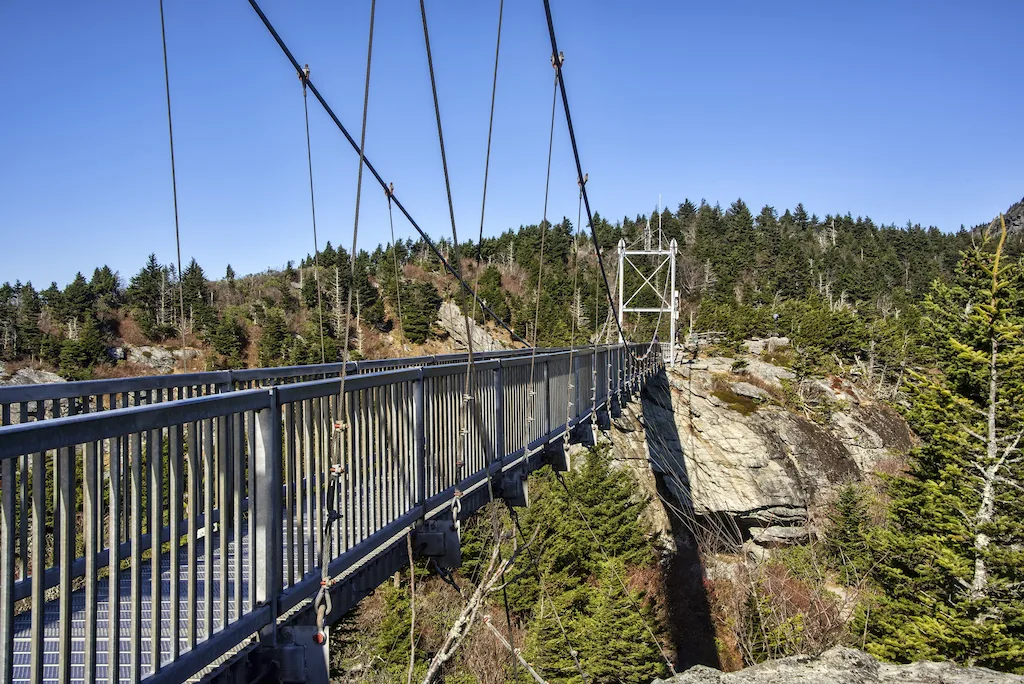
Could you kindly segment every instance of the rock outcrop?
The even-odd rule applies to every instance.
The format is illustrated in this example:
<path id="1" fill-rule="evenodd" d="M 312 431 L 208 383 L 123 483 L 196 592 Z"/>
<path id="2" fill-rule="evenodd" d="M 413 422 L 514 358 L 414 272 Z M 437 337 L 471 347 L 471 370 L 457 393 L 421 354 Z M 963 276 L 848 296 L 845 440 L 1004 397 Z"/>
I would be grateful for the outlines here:
<path id="1" fill-rule="evenodd" d="M 163 347 L 147 345 L 141 346 L 133 346 L 125 345 L 123 349 L 124 359 L 131 363 L 151 368 L 159 373 L 166 374 L 174 372 L 175 368 L 181 364 L 181 359 L 185 356 L 190 362 L 199 356 L 199 351 L 195 349 L 186 349 L 183 354 L 181 349 L 168 349 Z"/>
<path id="2" fill-rule="evenodd" d="M 0 363 L 0 386 L 32 385 L 65 382 L 66 379 L 54 373 L 39 369 L 23 368 L 8 374 L 4 365 Z M 21 403 L 15 403 L 9 406 L 11 424 L 16 424 L 22 422 L 21 415 Z M 38 407 L 34 400 L 26 404 L 26 415 L 32 416 L 36 414 Z M 67 400 L 60 400 L 60 413 L 65 413 L 67 409 Z M 51 405 L 47 412 L 52 416 L 53 409 Z"/>
<path id="3" fill-rule="evenodd" d="M 448 335 L 458 349 L 463 350 L 467 349 L 467 340 L 465 318 L 460 308 L 455 302 L 445 301 L 440 306 L 437 323 Z M 506 348 L 484 328 L 471 319 L 470 327 L 474 352 L 502 350 Z"/>
<path id="4" fill-rule="evenodd" d="M 839 380 L 806 381 L 800 391 L 828 410 L 812 414 L 786 408 L 784 381 L 794 379 L 788 370 L 751 358 L 739 375 L 733 374 L 733 358 L 703 359 L 671 369 L 648 385 L 639 411 L 629 406 L 610 435 L 624 461 L 650 460 L 650 466 L 677 506 L 701 518 L 714 518 L 718 526 L 729 531 L 735 543 L 751 539 L 767 547 L 806 540 L 809 510 L 846 482 L 861 479 L 882 460 L 906 451 L 913 443 L 913 435 L 897 412 Z"/>
<path id="5" fill-rule="evenodd" d="M 0 386 L 45 384 L 61 382 L 66 382 L 65 378 L 51 372 L 39 369 L 23 368 L 16 371 L 9 375 L 6 374 L 4 367 L 0 364 Z"/>
<path id="6" fill-rule="evenodd" d="M 816 657 L 798 656 L 769 661 L 731 673 L 724 673 L 712 668 L 697 666 L 666 680 L 655 680 L 655 684 L 933 684 L 1007 684 L 1024 682 L 1024 677 L 997 672 L 983 668 L 965 668 L 946 662 L 923 662 L 901 665 L 880 662 L 864 652 L 837 646 Z"/>

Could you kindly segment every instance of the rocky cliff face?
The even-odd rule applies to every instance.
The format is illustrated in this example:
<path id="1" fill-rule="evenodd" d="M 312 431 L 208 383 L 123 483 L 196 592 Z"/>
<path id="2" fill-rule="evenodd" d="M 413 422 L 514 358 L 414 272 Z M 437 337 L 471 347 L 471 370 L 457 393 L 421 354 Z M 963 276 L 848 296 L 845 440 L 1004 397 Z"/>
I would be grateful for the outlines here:
<path id="1" fill-rule="evenodd" d="M 922 662 L 905 665 L 898 665 L 878 662 L 868 654 L 856 650 L 838 647 L 829 650 L 817 657 L 797 656 L 766 662 L 733 673 L 723 673 L 715 669 L 702 666 L 692 668 L 667 680 L 655 680 L 655 684 L 895 684 L 1004 684 L 1024 682 L 1024 677 L 1000 673 L 982 668 L 965 668 L 944 662 Z"/>
<path id="2" fill-rule="evenodd" d="M 733 537 L 731 543 L 751 540 L 763 546 L 800 542 L 808 536 L 807 522 L 811 509 L 844 483 L 860 479 L 886 459 L 905 452 L 915 439 L 897 412 L 839 380 L 807 380 L 797 391 L 792 374 L 787 370 L 752 358 L 738 375 L 732 359 L 711 358 L 677 366 L 650 384 L 639 407 L 634 404 L 618 420 L 611 434 L 623 461 L 649 463 L 668 499 L 685 512 L 710 522 Z M 798 391 L 815 410 L 795 410 L 788 398 Z"/>

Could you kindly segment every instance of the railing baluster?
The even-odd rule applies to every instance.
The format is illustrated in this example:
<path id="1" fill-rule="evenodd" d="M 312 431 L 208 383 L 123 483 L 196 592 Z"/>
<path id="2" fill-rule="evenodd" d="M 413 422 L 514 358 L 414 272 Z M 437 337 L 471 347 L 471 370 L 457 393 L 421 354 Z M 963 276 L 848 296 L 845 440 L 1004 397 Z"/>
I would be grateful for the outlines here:
<path id="1" fill-rule="evenodd" d="M 243 415 L 235 414 L 230 417 L 232 428 L 232 489 L 234 548 L 233 562 L 234 574 L 234 619 L 239 619 L 244 612 L 243 601 L 243 585 L 242 581 L 243 567 L 243 553 L 242 488 L 244 484 L 243 473 L 243 466 L 245 447 L 243 428 Z"/>
<path id="2" fill-rule="evenodd" d="M 427 495 L 425 472 L 425 396 L 423 372 L 421 368 L 418 378 L 414 381 L 413 400 L 413 432 L 415 472 L 414 487 L 415 506 L 425 506 Z"/>
<path id="3" fill-rule="evenodd" d="M 110 460 L 108 488 L 109 492 L 109 531 L 108 582 L 107 679 L 108 684 L 115 684 L 120 681 L 120 554 L 114 551 L 119 547 L 121 520 L 123 516 L 121 494 L 121 449 L 122 441 L 120 437 L 112 437 L 107 440 Z"/>
<path id="4" fill-rule="evenodd" d="M 174 425 L 169 428 L 168 438 L 169 442 L 169 521 L 170 533 L 169 556 L 169 592 L 170 614 L 169 619 L 170 639 L 169 661 L 172 662 L 177 659 L 180 647 L 180 548 L 183 487 L 182 476 L 183 461 L 182 457 L 183 425 Z"/>
<path id="5" fill-rule="evenodd" d="M 217 448 L 216 453 L 217 482 L 218 492 L 217 498 L 219 549 L 218 573 L 219 577 L 219 600 L 220 616 L 219 625 L 222 630 L 227 627 L 229 611 L 229 579 L 228 575 L 229 559 L 229 536 L 231 513 L 229 502 L 229 465 L 230 459 L 229 450 L 230 436 L 228 428 L 228 420 L 226 416 L 221 416 L 216 419 Z"/>
<path id="6" fill-rule="evenodd" d="M 71 567 L 76 555 L 76 512 L 75 499 L 76 477 L 76 449 L 72 448 L 59 449 L 59 480 L 58 484 L 60 507 L 59 525 L 60 529 L 59 562 L 60 566 L 59 627 L 59 662 L 58 673 L 61 681 L 68 681 L 71 675 L 73 606 L 72 601 L 72 576 Z M 73 402 L 69 406 L 69 416 L 74 412 Z"/>
<path id="7" fill-rule="evenodd" d="M 14 603 L 13 594 L 15 559 L 15 514 L 14 505 L 16 488 L 14 458 L 8 458 L 0 462 L 0 680 L 8 682 L 13 680 L 14 656 L 13 652 L 14 632 Z M 3 406 L 3 421 L 6 425 L 9 420 L 8 406 Z"/>
<path id="8" fill-rule="evenodd" d="M 214 620 L 213 577 L 214 573 L 213 560 L 214 514 L 214 489 L 216 482 L 214 466 L 214 452 L 213 419 L 204 419 L 202 423 L 203 435 L 203 471 L 202 475 L 204 528 L 204 577 L 203 596 L 204 604 L 203 627 L 203 638 L 208 639 L 213 634 Z"/>
<path id="9" fill-rule="evenodd" d="M 198 519 L 201 508 L 199 490 L 199 484 L 201 480 L 200 467 L 200 453 L 199 422 L 190 422 L 187 427 L 187 435 L 186 456 L 188 499 L 187 514 L 188 518 L 187 555 L 187 607 L 186 630 L 187 647 L 190 651 L 195 648 L 198 639 L 197 608 L 198 597 L 197 592 L 198 550 Z M 191 387 L 187 392 L 191 396 Z"/>
<path id="10" fill-rule="evenodd" d="M 47 455 L 44 451 L 32 454 L 32 543 L 31 650 L 31 678 L 33 682 L 41 682 L 43 675 L 43 665 L 45 618 L 44 611 L 45 588 L 44 581 L 46 546 L 46 533 L 45 529 L 46 517 L 45 483 L 47 475 L 46 461 Z"/>
<path id="11" fill-rule="evenodd" d="M 163 527 L 163 430 L 150 430 L 147 435 L 147 463 L 149 470 L 149 522 L 148 531 L 150 535 L 151 549 L 150 567 L 151 577 L 150 601 L 151 609 L 150 647 L 151 672 L 158 672 L 161 666 L 162 646 L 162 536 L 161 531 Z M 151 394 L 149 404 L 158 403 Z"/>
<path id="12" fill-rule="evenodd" d="M 19 538 L 19 551 L 21 558 L 21 571 L 20 576 L 23 581 L 29 576 L 29 541 L 28 536 L 30 511 L 29 494 L 30 467 L 28 454 L 23 454 L 21 458 L 20 474 L 21 482 L 20 493 Z M 19 406 L 19 422 L 28 423 L 28 402 L 21 402 Z M 5 423 L 10 421 L 9 417 Z"/>
<path id="13" fill-rule="evenodd" d="M 246 414 L 246 423 L 248 442 L 246 471 L 247 475 L 246 490 L 246 495 L 248 503 L 247 521 L 248 537 L 250 548 L 249 563 L 250 567 L 248 587 L 248 594 L 250 610 L 254 609 L 256 605 L 255 577 L 251 568 L 253 556 L 252 545 L 255 538 L 255 517 L 253 508 L 255 501 L 254 495 L 255 491 L 255 412 L 249 410 Z"/>
<path id="14" fill-rule="evenodd" d="M 293 439 L 294 427 L 294 408 L 291 404 L 284 406 L 284 430 L 282 442 L 286 454 L 285 463 L 285 485 L 286 489 L 284 505 L 285 509 L 285 543 L 286 553 L 285 564 L 287 569 L 283 578 L 289 587 L 295 583 L 295 541 L 294 520 L 295 516 L 294 503 L 299 488 L 296 484 L 297 477 L 293 459 L 294 443 Z"/>
<path id="15" fill-rule="evenodd" d="M 97 588 L 96 557 L 99 550 L 97 546 L 97 531 L 100 526 L 97 516 L 97 451 L 95 442 L 88 442 L 85 447 L 83 501 L 85 542 L 85 592 L 84 677 L 86 681 L 94 681 L 96 672 L 97 610 Z"/>
<path id="16" fill-rule="evenodd" d="M 131 509 L 129 513 L 131 520 L 131 608 L 130 650 L 131 681 L 138 682 L 141 678 L 141 655 L 142 609 L 141 572 L 142 560 L 141 556 L 142 518 L 144 507 L 142 499 L 142 433 L 133 433 L 131 437 Z"/>

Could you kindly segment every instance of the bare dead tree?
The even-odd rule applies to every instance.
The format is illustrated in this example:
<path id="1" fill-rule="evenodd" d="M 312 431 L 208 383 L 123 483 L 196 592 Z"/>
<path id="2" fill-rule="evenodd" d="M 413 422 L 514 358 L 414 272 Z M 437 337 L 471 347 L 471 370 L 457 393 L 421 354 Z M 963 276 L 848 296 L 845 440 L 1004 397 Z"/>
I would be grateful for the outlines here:
<path id="1" fill-rule="evenodd" d="M 518 539 L 513 536 L 513 548 L 506 558 L 502 558 L 500 543 L 494 545 L 486 568 L 481 575 L 479 583 L 447 633 L 443 643 L 431 661 L 422 684 L 430 684 L 440 672 L 442 668 L 456 653 L 478 619 L 479 612 L 486 602 L 490 594 L 502 588 L 501 579 L 514 564 L 521 550 Z"/>

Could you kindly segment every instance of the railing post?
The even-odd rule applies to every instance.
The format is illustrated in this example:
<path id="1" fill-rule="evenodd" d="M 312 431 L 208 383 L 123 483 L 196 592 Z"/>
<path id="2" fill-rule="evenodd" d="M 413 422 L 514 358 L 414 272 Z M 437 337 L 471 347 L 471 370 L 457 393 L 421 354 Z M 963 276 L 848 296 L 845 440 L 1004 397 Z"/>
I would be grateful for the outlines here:
<path id="1" fill-rule="evenodd" d="M 255 455 L 254 459 L 256 490 L 256 534 L 252 571 L 255 576 L 257 603 L 272 605 L 272 621 L 260 636 L 273 643 L 276 635 L 277 602 L 283 587 L 282 550 L 282 503 L 281 498 L 282 474 L 281 423 L 276 389 L 269 387 L 270 406 L 257 412 L 255 424 Z"/>
<path id="2" fill-rule="evenodd" d="M 505 457 L 504 448 L 505 441 L 504 430 L 504 407 L 503 384 L 503 375 L 501 362 L 500 359 L 494 372 L 495 416 L 494 460 L 500 461 Z"/>
<path id="3" fill-rule="evenodd" d="M 14 638 L 14 603 L 13 596 L 15 553 L 15 515 L 14 499 L 15 487 L 14 458 L 9 458 L 0 462 L 0 527 L 0 680 L 9 681 L 13 680 L 14 656 L 13 650 Z M 26 510 L 21 510 L 21 524 L 25 525 Z M 22 487 L 27 487 L 28 483 L 23 471 L 22 478 Z"/>
<path id="4" fill-rule="evenodd" d="M 544 426 L 541 434 L 547 434 L 551 431 L 550 408 L 551 403 L 550 398 L 550 381 L 549 362 L 546 358 L 543 362 L 544 386 Z"/>
<path id="5" fill-rule="evenodd" d="M 426 498 L 425 437 L 425 393 L 422 367 L 419 371 L 419 376 L 414 382 L 414 460 L 416 489 L 415 498 L 415 506 L 425 506 Z"/>

